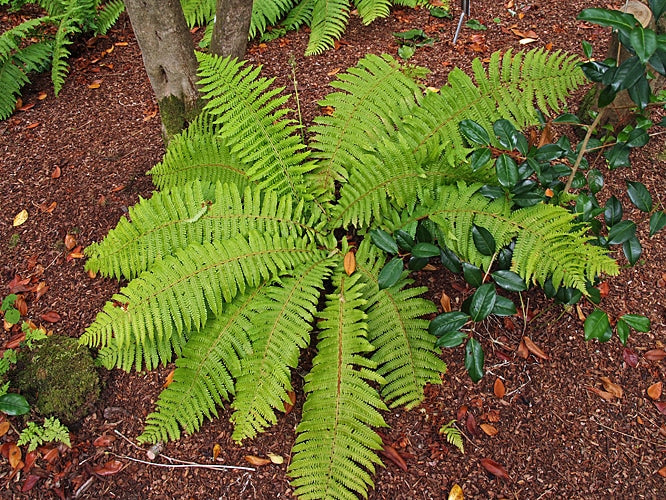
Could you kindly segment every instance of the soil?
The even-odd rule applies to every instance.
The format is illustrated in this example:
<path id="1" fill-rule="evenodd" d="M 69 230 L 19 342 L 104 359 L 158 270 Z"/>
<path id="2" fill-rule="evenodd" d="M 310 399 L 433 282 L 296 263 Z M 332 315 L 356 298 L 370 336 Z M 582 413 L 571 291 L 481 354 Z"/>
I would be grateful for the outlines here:
<path id="1" fill-rule="evenodd" d="M 384 440 L 406 461 L 406 471 L 387 458 L 377 474 L 369 499 L 442 499 L 458 483 L 467 498 L 664 498 L 666 494 L 666 416 L 645 391 L 654 383 L 666 381 L 666 360 L 649 360 L 646 351 L 663 348 L 666 341 L 666 239 L 663 232 L 650 239 L 644 222 L 639 231 L 644 253 L 639 264 L 606 281 L 609 292 L 600 305 L 614 318 L 628 312 L 648 315 L 653 328 L 649 333 L 631 333 L 626 351 L 615 336 L 609 343 L 584 342 L 581 315 L 590 314 L 593 306 L 584 302 L 579 310 L 552 305 L 538 290 L 524 296 L 533 319 L 488 320 L 475 332 L 486 353 L 486 376 L 475 385 L 465 373 L 462 348 L 445 350 L 442 355 L 449 368 L 441 386 L 428 386 L 424 403 L 414 410 L 385 413 L 389 428 L 383 430 Z M 0 124 L 0 297 L 19 287 L 28 307 L 23 316 L 55 332 L 78 337 L 120 285 L 116 281 L 87 276 L 80 248 L 101 239 L 137 199 L 150 196 L 153 186 L 145 173 L 164 153 L 155 101 L 126 15 L 107 35 L 73 43 L 70 74 L 57 99 L 47 75 L 35 77 L 22 96 L 22 109 Z M 165 445 L 160 456 L 151 461 L 135 440 L 172 367 L 168 366 L 149 373 L 101 371 L 105 389 L 93 412 L 72 428 L 72 447 L 42 446 L 29 474 L 13 471 L 6 458 L 0 458 L 0 494 L 3 498 L 238 499 L 293 498 L 285 473 L 302 402 L 301 393 L 293 410 L 265 433 L 239 447 L 232 442 L 228 408 L 220 409 L 220 418 L 207 422 L 199 433 Z M 605 54 L 610 31 L 574 20 L 582 8 L 608 5 L 603 1 L 533 2 L 511 2 L 514 16 L 504 2 L 472 2 L 472 16 L 488 28 L 485 32 L 464 28 L 456 46 L 451 43 L 460 10 L 454 5 L 454 20 L 435 19 L 422 9 L 394 9 L 391 16 L 364 27 L 354 14 L 339 45 L 319 56 L 304 58 L 308 32 L 295 32 L 271 42 L 250 44 L 247 58 L 293 94 L 294 72 L 305 124 L 322 111 L 316 102 L 329 91 L 335 73 L 355 64 L 365 53 L 398 52 L 393 33 L 418 28 L 439 40 L 417 50 L 410 62 L 429 67 L 428 86 L 441 87 L 453 66 L 468 70 L 473 57 L 487 58 L 492 51 L 538 47 L 581 53 L 581 40 L 593 42 L 597 54 Z M 661 204 L 664 200 L 664 140 L 658 136 L 632 156 L 633 168 L 610 172 L 600 197 L 619 196 L 627 212 L 631 206 L 625 193 L 625 179 L 642 181 Z M 439 268 L 417 273 L 417 283 L 429 287 L 428 297 L 438 303 L 443 291 L 458 305 L 470 292 L 460 279 Z M 437 430 L 456 417 L 464 434 L 465 454 L 459 453 Z M 549 357 L 521 357 L 516 351 L 525 334 Z M 285 458 L 285 463 L 253 467 L 244 456 L 266 457 L 269 452 Z M 25 12 L 11 13 L 4 6 L 0 10 L 0 31 L 16 24 Z M 621 397 L 602 398 L 603 376 L 624 390 Z M 0 443 L 14 443 L 23 420 L 11 416 L 11 429 L 0 438 Z M 494 476 L 481 463 L 490 458 L 505 468 L 509 479 Z M 0 346 L 8 346 L 16 330 L 0 332 Z M 29 220 L 13 228 L 15 215 L 25 209 Z M 255 469 L 212 470 L 204 467 L 215 464 Z M 500 379 L 506 392 L 500 399 L 494 388 Z M 301 369 L 295 371 L 294 386 L 301 387 Z M 36 289 L 41 282 L 49 288 L 39 297 Z M 605 168 L 602 158 L 591 158 L 599 168 Z M 523 38 L 537 38 L 533 43 L 521 44 Z M 195 467 L 175 460 L 198 463 Z"/>

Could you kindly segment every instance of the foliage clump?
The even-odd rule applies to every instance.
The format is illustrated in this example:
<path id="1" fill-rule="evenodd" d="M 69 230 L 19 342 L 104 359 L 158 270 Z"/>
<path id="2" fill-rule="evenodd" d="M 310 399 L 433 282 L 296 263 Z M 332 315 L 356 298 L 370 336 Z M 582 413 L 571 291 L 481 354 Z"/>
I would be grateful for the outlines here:
<path id="1" fill-rule="evenodd" d="M 10 374 L 12 385 L 20 390 L 39 413 L 44 416 L 57 418 L 67 425 L 75 423 L 87 414 L 91 405 L 98 400 L 100 392 L 100 382 L 93 359 L 88 349 L 78 343 L 76 339 L 60 335 L 52 335 L 36 344 L 34 349 L 20 351 L 17 364 Z"/>

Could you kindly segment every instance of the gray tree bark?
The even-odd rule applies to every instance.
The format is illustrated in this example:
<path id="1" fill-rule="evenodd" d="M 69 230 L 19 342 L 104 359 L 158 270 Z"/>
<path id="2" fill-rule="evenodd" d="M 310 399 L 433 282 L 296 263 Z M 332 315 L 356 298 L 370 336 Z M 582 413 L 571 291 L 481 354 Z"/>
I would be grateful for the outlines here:
<path id="1" fill-rule="evenodd" d="M 137 41 L 141 50 L 144 64 L 159 106 L 162 123 L 163 138 L 166 144 L 176 134 L 183 130 L 187 125 L 200 111 L 200 96 L 197 86 L 197 62 L 194 52 L 194 45 L 183 14 L 179 0 L 124 0 Z"/>
<path id="2" fill-rule="evenodd" d="M 251 20 L 253 0 L 217 0 L 216 5 L 216 20 L 210 46 L 211 52 L 218 55 L 225 56 L 230 55 L 239 59 L 243 59 L 246 50 L 249 30 Z"/>

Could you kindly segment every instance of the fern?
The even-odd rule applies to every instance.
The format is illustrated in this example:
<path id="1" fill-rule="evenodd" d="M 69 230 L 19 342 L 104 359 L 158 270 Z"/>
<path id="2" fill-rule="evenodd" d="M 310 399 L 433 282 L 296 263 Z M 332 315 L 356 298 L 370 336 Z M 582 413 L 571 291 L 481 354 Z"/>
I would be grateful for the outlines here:
<path id="1" fill-rule="evenodd" d="M 588 245 L 586 230 L 566 209 L 543 203 L 516 210 L 509 197 L 485 198 L 480 187 L 499 184 L 492 167 L 472 170 L 465 157 L 469 151 L 456 126 L 460 118 L 474 119 L 488 128 L 496 116 L 517 124 L 532 123 L 535 102 L 556 108 L 578 77 L 559 75 L 560 70 L 573 70 L 573 58 L 536 51 L 506 56 L 492 55 L 488 73 L 475 61 L 475 80 L 455 74 L 440 95 L 421 93 L 415 81 L 421 70 L 403 68 L 389 56 L 368 56 L 335 81 L 335 92 L 322 101 L 336 110 L 313 125 L 312 154 L 305 146 L 285 107 L 288 98 L 256 69 L 228 58 L 200 55 L 202 85 L 208 101 L 205 113 L 171 144 L 163 161 L 149 172 L 162 190 L 133 207 L 104 240 L 87 248 L 87 268 L 131 280 L 103 308 L 80 341 L 100 349 L 99 360 L 106 367 L 149 369 L 177 358 L 173 382 L 162 392 L 139 440 L 146 443 L 178 438 L 182 432 L 195 432 L 230 399 L 235 442 L 250 438 L 275 423 L 292 389 L 292 372 L 298 365 L 300 352 L 316 338 L 316 353 L 304 387 L 306 396 L 288 473 L 300 498 L 355 498 L 368 495 L 382 442 L 374 428 L 386 425 L 379 411 L 393 406 L 414 407 L 423 399 L 425 384 L 438 383 L 445 369 L 423 317 L 436 310 L 404 274 L 395 284 L 380 290 L 379 275 L 387 256 L 364 239 L 356 250 L 352 266 L 349 241 L 379 227 L 391 231 L 428 225 L 433 236 L 464 260 L 489 271 L 494 257 L 482 254 L 473 242 L 472 227 L 482 227 L 491 232 L 498 248 L 514 246 L 512 269 L 527 281 L 574 287 L 586 293 L 586 284 L 602 273 L 616 274 L 618 265 L 599 247 Z M 460 435 L 449 425 L 447 439 L 462 450 Z M 320 0 L 299 4 L 304 14 Z M 453 97 L 464 88 L 471 96 Z"/>
<path id="2" fill-rule="evenodd" d="M 456 447 L 460 452 L 464 454 L 464 445 L 461 431 L 455 426 L 456 420 L 452 420 L 440 428 L 439 433 L 445 435 L 448 443 Z"/>
<path id="3" fill-rule="evenodd" d="M 383 382 L 382 378 L 375 371 L 375 363 L 364 355 L 374 349 L 367 339 L 362 284 L 354 277 L 348 277 L 338 268 L 335 278 L 335 293 L 328 295 L 326 305 L 321 314 L 321 331 L 318 336 L 317 350 L 312 369 L 306 377 L 304 390 L 307 395 L 303 410 L 303 418 L 297 429 L 297 438 L 292 450 L 292 460 L 288 472 L 296 489 L 294 494 L 302 499 L 337 498 L 357 499 L 356 493 L 364 496 L 368 486 L 372 484 L 371 475 L 380 461 L 375 452 L 382 447 L 381 438 L 369 426 L 377 427 L 386 425 L 378 410 L 386 409 L 377 392 L 368 382 Z"/>
<path id="4" fill-rule="evenodd" d="M 117 21 L 120 16 L 124 11 L 125 7 L 122 0 L 111 0 L 98 9 L 94 22 L 94 33 L 97 35 L 101 35 L 106 34 L 109 30 Z"/>
<path id="5" fill-rule="evenodd" d="M 196 26 L 203 26 L 211 23 L 215 16 L 216 12 L 216 0 L 181 0 L 181 4 L 186 22 L 188 27 L 192 28 Z"/>
<path id="6" fill-rule="evenodd" d="M 392 2 L 389 0 L 361 0 L 357 1 L 355 0 L 354 2 L 358 10 L 359 16 L 361 17 L 363 24 L 368 25 L 378 18 L 383 17 L 387 17 L 390 13 L 390 7 Z"/>
<path id="7" fill-rule="evenodd" d="M 254 38 L 263 34 L 268 26 L 276 24 L 281 19 L 288 13 L 294 4 L 294 0 L 254 0 L 252 7 L 252 16 L 249 31 L 249 38 Z"/>
<path id="8" fill-rule="evenodd" d="M 290 11 L 282 23 L 288 30 L 298 29 L 302 24 L 310 25 L 312 19 L 313 11 L 316 0 L 300 0 Z"/>
<path id="9" fill-rule="evenodd" d="M 53 44 L 53 52 L 51 76 L 54 87 L 55 95 L 58 95 L 64 83 L 68 69 L 67 60 L 70 54 L 67 46 L 72 43 L 71 36 L 81 31 L 79 23 L 79 15 L 82 8 L 75 2 L 70 2 L 67 9 L 60 17 L 56 33 Z"/>
<path id="10" fill-rule="evenodd" d="M 311 31 L 309 41 L 304 55 L 316 55 L 322 53 L 325 49 L 333 46 L 335 40 L 339 39 L 345 30 L 349 15 L 349 4 L 348 0 L 315 0 L 312 10 L 312 18 L 310 22 L 310 27 Z"/>

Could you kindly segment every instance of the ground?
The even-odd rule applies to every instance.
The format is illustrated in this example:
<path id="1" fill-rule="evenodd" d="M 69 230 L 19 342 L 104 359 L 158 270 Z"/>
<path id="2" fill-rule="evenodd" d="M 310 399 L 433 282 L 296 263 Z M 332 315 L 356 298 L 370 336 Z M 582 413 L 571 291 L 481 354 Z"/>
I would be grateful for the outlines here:
<path id="1" fill-rule="evenodd" d="M 649 239 L 645 222 L 639 232 L 645 253 L 638 265 L 609 280 L 602 306 L 613 317 L 629 312 L 648 315 L 653 326 L 650 333 L 632 333 L 626 351 L 616 337 L 608 343 L 585 342 L 578 311 L 551 305 L 538 291 L 526 296 L 533 320 L 486 321 L 476 332 L 487 354 L 485 377 L 475 385 L 464 372 L 462 348 L 447 350 L 441 354 L 450 367 L 440 386 L 428 386 L 424 403 L 414 410 L 385 413 L 384 441 L 404 459 L 406 471 L 389 458 L 378 472 L 369 499 L 445 499 L 453 484 L 459 484 L 467 498 L 665 498 L 666 417 L 646 391 L 656 382 L 666 382 L 666 360 L 649 360 L 648 350 L 663 349 L 666 341 L 666 238 L 662 233 Z M 156 107 L 128 19 L 124 15 L 108 36 L 80 40 L 72 46 L 71 72 L 57 99 L 47 77 L 36 77 L 24 91 L 21 110 L 0 124 L 0 297 L 25 284 L 26 317 L 61 334 L 78 337 L 118 286 L 117 282 L 86 274 L 80 248 L 101 239 L 140 196 L 149 197 L 153 187 L 145 173 L 163 154 Z M 148 373 L 102 372 L 104 388 L 93 413 L 72 428 L 72 448 L 42 447 L 30 472 L 13 473 L 7 459 L 0 458 L 0 486 L 3 498 L 240 499 L 292 498 L 285 473 L 303 398 L 298 392 L 295 408 L 265 433 L 240 447 L 231 442 L 227 408 L 195 435 L 165 445 L 161 456 L 151 461 L 135 440 L 172 366 Z M 457 21 L 431 18 L 425 10 L 395 9 L 390 17 L 364 27 L 353 14 L 346 33 L 336 48 L 316 57 L 303 58 L 308 33 L 300 32 L 264 44 L 252 43 L 247 57 L 293 94 L 296 81 L 305 124 L 322 111 L 316 101 L 326 94 L 335 73 L 355 64 L 366 52 L 397 54 L 393 33 L 419 27 L 439 40 L 417 50 L 411 62 L 430 68 L 428 86 L 440 87 L 453 66 L 468 70 L 473 57 L 487 58 L 491 51 L 537 47 L 581 53 L 580 42 L 587 39 L 604 55 L 610 32 L 574 20 L 581 8 L 607 5 L 600 1 L 472 2 L 472 16 L 487 27 L 486 32 L 464 28 L 456 46 L 451 43 Z M 658 136 L 632 156 L 634 168 L 614 171 L 599 197 L 619 196 L 628 211 L 631 204 L 622 192 L 626 178 L 642 182 L 664 203 L 663 178 L 665 166 L 663 136 Z M 417 274 L 417 283 L 429 286 L 428 296 L 438 303 L 443 291 L 458 305 L 470 292 L 461 280 L 438 268 Z M 440 427 L 456 417 L 465 436 L 463 455 L 438 433 Z M 549 358 L 518 355 L 521 337 L 528 336 Z M 266 457 L 269 452 L 285 458 L 284 463 L 252 467 L 245 456 Z M 602 398 L 603 376 L 624 390 L 621 397 Z M 509 479 L 494 476 L 482 465 L 489 458 L 504 467 Z M 0 443 L 16 442 L 20 419 L 11 417 L 11 427 Z M 17 17 L 0 8 L 0 31 L 17 22 Z M 23 225 L 12 227 L 14 216 L 25 209 L 29 217 Z M 7 347 L 14 332 L 0 331 L 0 346 Z M 203 467 L 212 464 L 254 468 L 217 470 Z M 295 388 L 302 386 L 301 372 L 294 371 Z M 593 308 L 584 302 L 579 313 L 588 315 Z M 604 168 L 603 158 L 591 158 L 599 168 Z M 196 468 L 168 458 L 199 464 Z M 506 394 L 496 388 L 501 380 Z M 537 39 L 522 46 L 525 38 Z"/>

